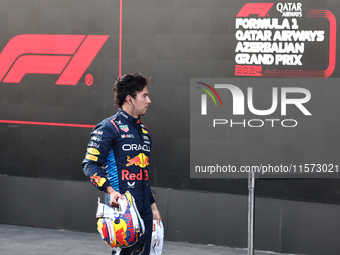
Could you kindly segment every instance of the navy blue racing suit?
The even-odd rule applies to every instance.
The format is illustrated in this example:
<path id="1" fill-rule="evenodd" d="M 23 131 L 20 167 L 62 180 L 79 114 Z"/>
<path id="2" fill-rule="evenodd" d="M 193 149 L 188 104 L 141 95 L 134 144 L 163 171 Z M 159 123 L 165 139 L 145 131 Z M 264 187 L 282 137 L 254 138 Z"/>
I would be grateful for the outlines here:
<path id="1" fill-rule="evenodd" d="M 151 147 L 151 138 L 148 128 L 138 119 L 134 118 L 121 109 L 116 114 L 100 122 L 91 132 L 91 139 L 87 146 L 87 150 L 83 164 L 83 170 L 97 189 L 105 191 L 109 185 L 122 194 L 128 190 L 134 196 L 137 207 L 145 225 L 145 234 L 140 238 L 141 242 L 145 244 L 145 250 L 143 254 L 148 255 L 150 251 L 151 238 L 152 232 L 152 223 L 153 217 L 151 209 L 151 205 L 155 202 L 148 180 L 149 176 L 149 162 Z M 121 251 L 120 255 L 131 254 L 131 248 L 126 248 Z"/>

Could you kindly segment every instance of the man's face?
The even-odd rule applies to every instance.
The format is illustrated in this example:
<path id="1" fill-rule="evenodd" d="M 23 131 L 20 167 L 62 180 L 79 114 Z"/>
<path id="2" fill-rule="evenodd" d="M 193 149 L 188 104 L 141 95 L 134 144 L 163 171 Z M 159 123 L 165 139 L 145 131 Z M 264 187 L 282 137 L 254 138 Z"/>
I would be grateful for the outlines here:
<path id="1" fill-rule="evenodd" d="M 148 92 L 147 87 L 144 87 L 143 91 L 137 93 L 135 98 L 132 98 L 133 108 L 134 106 L 133 111 L 132 113 L 134 117 L 138 117 L 144 115 L 146 112 L 151 101 L 149 97 L 149 93 Z"/>

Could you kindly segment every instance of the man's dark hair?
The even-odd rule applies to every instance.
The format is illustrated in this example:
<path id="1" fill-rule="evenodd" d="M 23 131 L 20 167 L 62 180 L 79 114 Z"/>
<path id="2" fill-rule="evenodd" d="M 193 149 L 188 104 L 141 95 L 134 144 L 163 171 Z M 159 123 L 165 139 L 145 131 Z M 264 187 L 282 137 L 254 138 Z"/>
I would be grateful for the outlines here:
<path id="1" fill-rule="evenodd" d="M 123 77 L 116 78 L 116 81 L 114 85 L 113 90 L 115 93 L 115 99 L 114 101 L 116 105 L 120 108 L 121 108 L 124 103 L 126 99 L 126 96 L 130 95 L 134 98 L 136 97 L 137 91 L 140 92 L 149 84 L 150 80 L 149 76 L 144 76 L 139 73 L 135 73 L 133 74 L 128 74 L 121 76 Z"/>

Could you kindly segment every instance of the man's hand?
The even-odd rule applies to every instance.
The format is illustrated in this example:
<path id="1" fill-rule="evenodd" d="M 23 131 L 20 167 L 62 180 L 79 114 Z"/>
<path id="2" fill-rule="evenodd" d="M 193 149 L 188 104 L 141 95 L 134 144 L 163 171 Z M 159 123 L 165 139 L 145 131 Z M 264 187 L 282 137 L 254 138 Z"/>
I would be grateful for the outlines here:
<path id="1" fill-rule="evenodd" d="M 160 223 L 162 220 L 160 212 L 158 210 L 156 203 L 154 202 L 151 206 L 152 211 L 153 215 L 153 219 L 157 221 L 157 224 L 160 225 Z"/>
<path id="2" fill-rule="evenodd" d="M 109 194 L 110 198 L 110 206 L 115 207 L 119 208 L 117 207 L 119 207 L 118 201 L 117 203 L 118 198 L 123 199 L 123 197 L 120 193 L 116 191 L 110 186 L 109 185 L 106 191 Z"/>

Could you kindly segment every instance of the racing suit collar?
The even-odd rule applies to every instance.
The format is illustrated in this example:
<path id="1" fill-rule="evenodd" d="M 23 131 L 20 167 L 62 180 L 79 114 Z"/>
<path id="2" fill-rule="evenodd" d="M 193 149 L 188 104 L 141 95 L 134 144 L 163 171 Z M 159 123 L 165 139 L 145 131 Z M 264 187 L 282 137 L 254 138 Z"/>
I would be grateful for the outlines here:
<path id="1" fill-rule="evenodd" d="M 119 109 L 118 114 L 122 116 L 125 119 L 132 124 L 134 124 L 135 125 L 140 123 L 140 121 L 141 123 L 140 118 L 135 118 L 130 115 L 125 111 L 123 109 Z"/>

